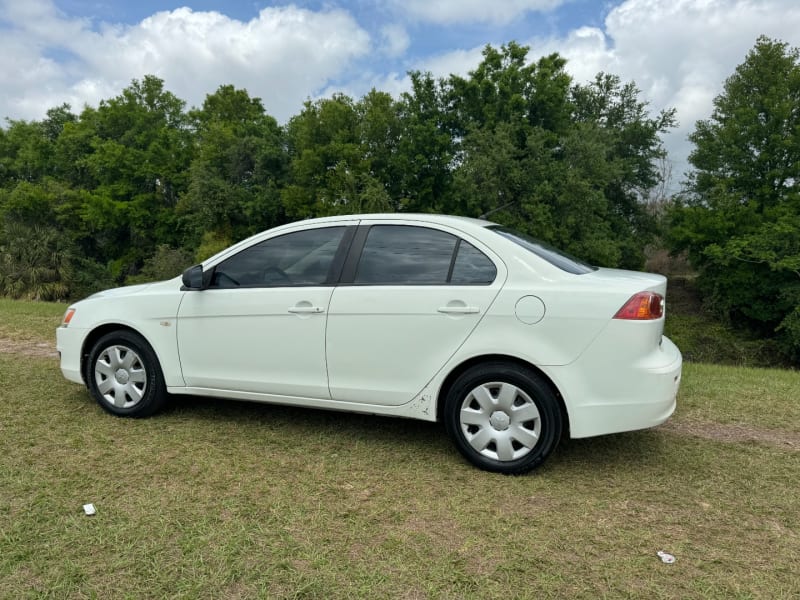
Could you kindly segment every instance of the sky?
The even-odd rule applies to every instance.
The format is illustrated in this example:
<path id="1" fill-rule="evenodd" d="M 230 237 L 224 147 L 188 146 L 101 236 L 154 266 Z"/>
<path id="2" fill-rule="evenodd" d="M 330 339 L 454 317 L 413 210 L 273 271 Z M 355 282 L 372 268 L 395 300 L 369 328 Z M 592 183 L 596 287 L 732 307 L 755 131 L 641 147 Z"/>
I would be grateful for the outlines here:
<path id="1" fill-rule="evenodd" d="M 664 137 L 674 187 L 683 179 L 691 146 L 687 138 L 698 119 L 708 118 L 725 81 L 762 34 L 800 47 L 800 0 L 298 0 L 292 3 L 263 0 L 0 0 L 0 119 L 42 119 L 48 109 L 68 102 L 75 112 L 117 95 L 132 81 L 150 73 L 164 79 L 166 88 L 192 106 L 200 106 L 206 95 L 230 83 L 261 99 L 267 111 L 282 123 L 299 112 L 304 101 L 342 92 L 357 99 L 374 87 L 397 96 L 409 88 L 408 70 L 430 71 L 434 76 L 465 75 L 477 66 L 486 43 L 496 47 L 513 40 L 530 47 L 530 60 L 556 51 L 568 59 L 567 69 L 577 82 L 587 82 L 602 70 L 635 82 L 653 114 L 665 108 L 675 108 L 679 125 Z"/>

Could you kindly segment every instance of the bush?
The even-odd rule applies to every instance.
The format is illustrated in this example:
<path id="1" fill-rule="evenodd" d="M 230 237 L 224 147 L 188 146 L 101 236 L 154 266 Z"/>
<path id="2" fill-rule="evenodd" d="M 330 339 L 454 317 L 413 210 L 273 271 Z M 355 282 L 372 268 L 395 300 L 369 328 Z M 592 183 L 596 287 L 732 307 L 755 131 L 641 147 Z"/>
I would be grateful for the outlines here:
<path id="1" fill-rule="evenodd" d="M 58 231 L 51 227 L 34 225 L 30 226 L 19 223 L 6 222 L 0 242 L 0 294 L 11 298 L 53 301 L 65 300 L 69 294 L 69 281 L 72 269 L 70 248 Z"/>
<path id="2" fill-rule="evenodd" d="M 128 276 L 125 281 L 127 285 L 170 279 L 182 273 L 192 262 L 192 255 L 182 249 L 173 248 L 167 245 L 159 245 L 156 250 L 153 256 L 145 260 L 144 264 L 140 272 L 135 275 Z"/>

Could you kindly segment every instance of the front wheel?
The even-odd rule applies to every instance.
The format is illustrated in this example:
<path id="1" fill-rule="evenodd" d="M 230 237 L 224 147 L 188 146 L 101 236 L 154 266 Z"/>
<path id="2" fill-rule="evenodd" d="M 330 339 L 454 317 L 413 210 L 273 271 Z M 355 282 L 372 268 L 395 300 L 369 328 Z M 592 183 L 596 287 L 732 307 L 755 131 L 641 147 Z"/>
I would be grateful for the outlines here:
<path id="1" fill-rule="evenodd" d="M 110 333 L 100 338 L 91 349 L 86 367 L 86 379 L 90 392 L 103 409 L 118 416 L 145 417 L 154 413 L 162 407 L 166 399 L 166 389 L 159 363 L 154 352 L 147 342 L 139 335 L 129 331 L 122 330 Z"/>
<path id="2" fill-rule="evenodd" d="M 539 374 L 529 369 L 508 363 L 494 362 L 472 367 L 457 378 L 446 396 L 443 416 L 448 433 L 464 457 L 481 469 L 508 474 L 522 474 L 540 466 L 555 448 L 561 436 L 562 420 L 558 401 L 550 387 Z"/>

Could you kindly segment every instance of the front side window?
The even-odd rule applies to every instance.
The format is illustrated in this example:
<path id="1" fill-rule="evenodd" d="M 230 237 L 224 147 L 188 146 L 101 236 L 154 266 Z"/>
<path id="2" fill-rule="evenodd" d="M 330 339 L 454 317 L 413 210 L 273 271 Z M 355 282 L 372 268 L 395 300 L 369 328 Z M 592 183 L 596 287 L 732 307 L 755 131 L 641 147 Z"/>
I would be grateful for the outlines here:
<path id="1" fill-rule="evenodd" d="M 354 281 L 355 285 L 486 285 L 494 281 L 496 274 L 494 263 L 474 246 L 456 236 L 439 230 L 422 227 L 401 225 L 376 225 L 371 227 L 361 254 Z"/>
<path id="2" fill-rule="evenodd" d="M 266 240 L 243 250 L 215 267 L 212 286 L 218 288 L 245 287 L 273 287 L 322 285 L 330 282 L 329 273 L 346 227 L 328 227 L 290 233 Z"/>

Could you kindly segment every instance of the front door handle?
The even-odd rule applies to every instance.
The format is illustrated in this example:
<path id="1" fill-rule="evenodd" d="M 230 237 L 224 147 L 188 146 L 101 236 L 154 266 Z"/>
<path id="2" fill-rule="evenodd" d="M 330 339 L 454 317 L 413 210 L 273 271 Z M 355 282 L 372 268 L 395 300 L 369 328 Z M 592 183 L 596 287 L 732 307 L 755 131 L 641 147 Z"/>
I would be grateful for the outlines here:
<path id="1" fill-rule="evenodd" d="M 298 305 L 289 308 L 288 311 L 289 313 L 298 314 L 315 314 L 324 313 L 324 308 L 320 307 L 308 305 Z"/>

